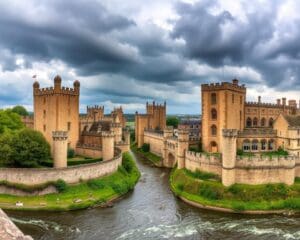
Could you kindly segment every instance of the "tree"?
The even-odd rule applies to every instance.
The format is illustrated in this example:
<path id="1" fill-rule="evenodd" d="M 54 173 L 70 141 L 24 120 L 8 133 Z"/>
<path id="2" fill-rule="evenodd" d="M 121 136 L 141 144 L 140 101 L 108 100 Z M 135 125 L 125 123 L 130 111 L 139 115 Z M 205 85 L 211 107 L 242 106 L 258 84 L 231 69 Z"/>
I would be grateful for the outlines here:
<path id="1" fill-rule="evenodd" d="M 172 127 L 177 128 L 179 123 L 179 119 L 177 117 L 173 116 L 171 117 L 167 117 L 167 121 L 166 122 L 167 126 L 174 126 Z"/>
<path id="2" fill-rule="evenodd" d="M 19 114 L 21 116 L 28 116 L 29 114 L 27 110 L 22 106 L 17 105 L 17 107 L 16 105 L 13 109 L 12 107 L 12 112 Z"/>
<path id="3" fill-rule="evenodd" d="M 13 135 L 12 135 L 11 131 L 5 131 L 4 133 L 0 135 L 0 166 L 12 165 L 12 158 L 13 150 L 11 146 L 12 142 Z"/>
<path id="4" fill-rule="evenodd" d="M 13 137 L 11 146 L 13 151 L 11 158 L 16 166 L 27 167 L 36 167 L 41 162 L 50 158 L 50 146 L 44 137 L 40 132 L 26 128 L 16 133 Z"/>
<path id="5" fill-rule="evenodd" d="M 5 110 L 0 110 L 0 134 L 1 134 L 6 130 L 19 130 L 25 127 L 22 121 L 21 120 L 20 115 L 19 115 L 11 110 L 9 109 Z"/>

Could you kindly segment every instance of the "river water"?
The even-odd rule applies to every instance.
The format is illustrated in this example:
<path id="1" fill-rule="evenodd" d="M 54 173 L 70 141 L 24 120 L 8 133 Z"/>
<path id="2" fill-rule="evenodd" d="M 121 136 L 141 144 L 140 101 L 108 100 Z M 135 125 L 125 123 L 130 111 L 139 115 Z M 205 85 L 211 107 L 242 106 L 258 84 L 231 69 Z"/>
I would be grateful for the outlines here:
<path id="1" fill-rule="evenodd" d="M 166 169 L 154 168 L 148 162 L 138 159 L 137 164 L 142 174 L 141 178 L 134 191 L 128 194 L 121 200 L 115 203 L 114 208 L 98 208 L 86 210 L 53 213 L 43 212 L 22 212 L 8 211 L 7 213 L 20 228 L 23 232 L 32 236 L 36 239 L 57 239 L 61 240 L 72 239 L 84 240 L 89 239 L 93 240 L 118 239 L 118 240 L 129 239 L 139 240 L 146 239 L 231 239 L 245 240 L 268 239 L 276 240 L 287 239 L 300 239 L 300 217 L 292 217 L 275 215 L 267 216 L 247 216 L 235 214 L 219 213 L 195 208 L 184 203 L 174 197 L 172 193 L 169 189 L 168 180 L 170 171 Z"/>

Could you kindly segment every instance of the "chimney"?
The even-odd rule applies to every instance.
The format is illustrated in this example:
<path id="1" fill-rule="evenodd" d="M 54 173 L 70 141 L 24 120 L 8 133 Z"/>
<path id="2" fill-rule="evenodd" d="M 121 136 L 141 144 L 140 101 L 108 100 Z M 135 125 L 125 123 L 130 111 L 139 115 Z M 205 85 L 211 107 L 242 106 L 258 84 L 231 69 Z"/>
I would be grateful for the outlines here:
<path id="1" fill-rule="evenodd" d="M 238 79 L 233 79 L 232 82 L 234 85 L 238 85 L 239 81 Z"/>
<path id="2" fill-rule="evenodd" d="M 286 98 L 282 98 L 282 102 L 283 106 L 286 106 Z"/>
<path id="3" fill-rule="evenodd" d="M 261 96 L 258 96 L 258 103 L 261 103 Z"/>
<path id="4" fill-rule="evenodd" d="M 281 99 L 277 99 L 277 105 L 281 105 Z"/>

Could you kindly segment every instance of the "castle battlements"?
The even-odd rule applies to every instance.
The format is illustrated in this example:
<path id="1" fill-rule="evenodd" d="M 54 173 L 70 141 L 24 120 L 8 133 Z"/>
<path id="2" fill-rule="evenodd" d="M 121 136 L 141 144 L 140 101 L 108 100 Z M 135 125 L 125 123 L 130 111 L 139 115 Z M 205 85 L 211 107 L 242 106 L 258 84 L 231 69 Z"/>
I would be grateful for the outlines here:
<path id="1" fill-rule="evenodd" d="M 208 91 L 225 90 L 231 90 L 240 92 L 244 93 L 246 92 L 246 88 L 244 84 L 242 85 L 238 85 L 238 80 L 233 78 L 232 83 L 228 82 L 215 83 L 207 84 L 202 84 L 201 86 L 202 90 Z"/>
<path id="2" fill-rule="evenodd" d="M 236 167 L 241 168 L 294 168 L 295 164 L 298 159 L 298 157 L 294 156 L 285 156 L 287 157 L 279 156 L 271 156 L 273 157 L 267 156 L 256 155 L 254 156 L 237 156 Z"/>
<path id="3" fill-rule="evenodd" d="M 186 151 L 186 158 L 190 161 L 198 162 L 200 165 L 205 163 L 208 164 L 218 165 L 221 166 L 221 157 L 216 155 L 212 155 L 204 153 L 190 151 Z"/>
<path id="4" fill-rule="evenodd" d="M 245 107 L 257 107 L 274 108 L 284 108 L 291 109 L 296 107 L 290 105 L 286 105 L 274 103 L 269 103 L 257 102 L 247 101 L 249 102 L 245 102 Z"/>
<path id="5" fill-rule="evenodd" d="M 46 88 L 35 88 L 34 91 L 34 95 L 37 96 L 48 95 L 61 94 L 68 95 L 72 95 L 76 96 L 79 95 L 79 89 L 66 87 L 62 87 L 58 89 L 56 89 L 53 87 L 48 87 Z"/>
<path id="6" fill-rule="evenodd" d="M 103 110 L 104 112 L 104 106 L 96 105 L 92 106 L 87 106 L 87 111 L 92 110 Z"/>
<path id="7" fill-rule="evenodd" d="M 145 129 L 144 132 L 145 136 L 149 135 L 163 138 L 163 132 L 161 131 L 157 131 L 149 129 Z"/>
<path id="8" fill-rule="evenodd" d="M 52 134 L 53 140 L 64 140 L 68 138 L 68 132 L 66 131 L 53 131 Z"/>
<path id="9" fill-rule="evenodd" d="M 222 129 L 222 133 L 224 137 L 237 137 L 238 133 L 238 130 L 236 129 Z"/>
<path id="10" fill-rule="evenodd" d="M 107 138 L 111 138 L 115 137 L 115 133 L 111 131 L 102 131 L 101 134 L 102 137 Z"/>

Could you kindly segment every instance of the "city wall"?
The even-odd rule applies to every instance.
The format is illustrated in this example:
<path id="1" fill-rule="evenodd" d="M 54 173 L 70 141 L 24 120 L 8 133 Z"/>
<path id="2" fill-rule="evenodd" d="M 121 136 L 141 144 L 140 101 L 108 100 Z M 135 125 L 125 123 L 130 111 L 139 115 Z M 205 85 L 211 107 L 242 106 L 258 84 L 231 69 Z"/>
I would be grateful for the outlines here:
<path id="1" fill-rule="evenodd" d="M 101 146 L 85 144 L 80 144 L 82 145 L 77 145 L 76 150 L 75 148 L 76 155 L 88 157 L 93 158 L 102 158 L 102 150 Z"/>
<path id="2" fill-rule="evenodd" d="M 37 168 L 33 169 L 27 168 L 0 168 L 0 180 L 4 180 L 9 182 L 14 183 L 29 185 L 43 184 L 44 183 L 61 179 L 68 183 L 77 183 L 83 180 L 87 180 L 104 176 L 115 172 L 122 163 L 122 155 L 120 149 L 116 149 L 114 158 L 110 160 L 100 162 L 69 167 L 56 169 L 54 168 Z"/>
<path id="3" fill-rule="evenodd" d="M 164 144 L 164 140 L 163 133 L 158 133 L 153 131 L 145 130 L 144 133 L 144 143 L 150 144 L 150 152 L 151 152 L 159 156 L 162 156 L 163 152 Z"/>

